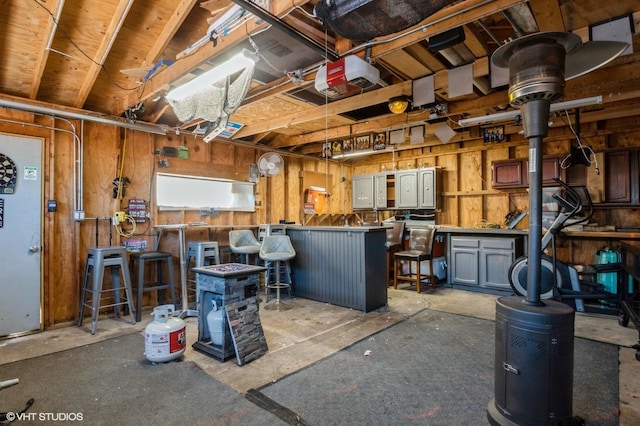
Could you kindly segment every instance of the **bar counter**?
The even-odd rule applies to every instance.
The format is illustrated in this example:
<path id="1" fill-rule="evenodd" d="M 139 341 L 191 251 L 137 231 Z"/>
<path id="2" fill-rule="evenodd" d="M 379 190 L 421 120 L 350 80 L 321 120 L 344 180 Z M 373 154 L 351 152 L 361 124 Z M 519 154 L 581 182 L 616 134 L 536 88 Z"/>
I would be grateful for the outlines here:
<path id="1" fill-rule="evenodd" d="M 295 295 L 301 297 L 367 312 L 386 306 L 387 302 L 386 259 L 386 229 L 380 226 L 372 227 L 363 226 L 349 227 L 315 226 L 291 226 L 286 229 L 296 251 L 296 257 L 292 262 L 293 288 Z"/>

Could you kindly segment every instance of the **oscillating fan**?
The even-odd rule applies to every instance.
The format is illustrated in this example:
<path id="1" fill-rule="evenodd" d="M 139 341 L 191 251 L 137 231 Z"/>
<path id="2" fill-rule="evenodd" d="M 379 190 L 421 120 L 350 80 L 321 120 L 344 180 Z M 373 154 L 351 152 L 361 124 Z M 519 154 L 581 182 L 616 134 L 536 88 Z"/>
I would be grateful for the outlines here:
<path id="1" fill-rule="evenodd" d="M 283 158 L 279 154 L 275 153 L 265 153 L 259 158 L 258 162 L 258 166 L 261 176 L 274 176 L 278 174 L 281 170 L 284 163 Z"/>

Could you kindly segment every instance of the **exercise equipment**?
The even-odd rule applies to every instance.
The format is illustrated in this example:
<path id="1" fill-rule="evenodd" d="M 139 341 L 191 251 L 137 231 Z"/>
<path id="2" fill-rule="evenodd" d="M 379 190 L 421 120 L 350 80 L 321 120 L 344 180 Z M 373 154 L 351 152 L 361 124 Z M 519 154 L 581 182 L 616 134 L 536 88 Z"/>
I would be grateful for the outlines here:
<path id="1" fill-rule="evenodd" d="M 600 313 L 617 314 L 618 310 L 617 304 L 618 295 L 616 291 L 612 292 L 600 283 L 580 279 L 580 275 L 585 276 L 621 271 L 620 263 L 598 264 L 592 265 L 579 272 L 576 267 L 557 260 L 556 256 L 555 235 L 567 226 L 580 224 L 588 221 L 593 214 L 593 205 L 587 189 L 584 187 L 574 188 L 559 179 L 555 179 L 563 191 L 555 194 L 551 197 L 561 206 L 558 215 L 542 237 L 541 242 L 541 248 L 544 252 L 551 245 L 551 255 L 541 254 L 540 293 L 541 299 L 554 299 L 570 305 L 578 312 L 595 311 Z M 510 285 L 517 295 L 526 296 L 527 290 L 528 258 L 524 256 L 517 259 L 512 263 L 508 273 Z M 591 301 L 596 301 L 595 307 L 590 305 Z M 583 211 L 586 203 L 588 210 Z M 581 196 L 578 190 L 582 192 Z"/>

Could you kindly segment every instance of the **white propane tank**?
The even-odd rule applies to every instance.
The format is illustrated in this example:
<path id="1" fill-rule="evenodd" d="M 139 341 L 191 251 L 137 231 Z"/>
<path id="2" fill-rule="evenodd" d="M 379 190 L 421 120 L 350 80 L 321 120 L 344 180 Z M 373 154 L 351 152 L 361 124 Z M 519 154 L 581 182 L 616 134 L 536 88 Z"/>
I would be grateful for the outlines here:
<path id="1" fill-rule="evenodd" d="M 154 320 L 145 327 L 145 355 L 148 360 L 152 362 L 167 362 L 182 356 L 186 347 L 186 327 L 185 323 L 181 318 L 173 317 L 174 305 L 162 305 L 154 308 L 153 312 Z"/>
<path id="2" fill-rule="evenodd" d="M 207 314 L 207 323 L 212 344 L 219 346 L 223 344 L 224 340 L 224 330 L 223 323 L 224 319 L 223 317 L 224 313 L 223 310 L 218 308 L 216 301 L 212 299 L 211 301 L 213 306 L 212 310 Z"/>

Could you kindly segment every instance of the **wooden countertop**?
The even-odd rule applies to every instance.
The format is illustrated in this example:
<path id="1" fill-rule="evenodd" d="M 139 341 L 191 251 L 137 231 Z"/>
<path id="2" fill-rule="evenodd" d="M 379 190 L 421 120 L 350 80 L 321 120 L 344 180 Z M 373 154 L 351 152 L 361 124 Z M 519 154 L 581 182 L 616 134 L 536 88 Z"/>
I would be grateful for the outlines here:
<path id="1" fill-rule="evenodd" d="M 287 230 L 296 231 L 315 231 L 317 232 L 322 231 L 345 232 L 371 232 L 382 231 L 386 232 L 386 229 L 382 226 L 306 226 L 294 225 L 287 228 Z"/>
<path id="2" fill-rule="evenodd" d="M 635 240 L 640 239 L 640 232 L 631 232 L 609 231 L 561 231 L 561 234 L 568 237 L 583 238 L 609 239 L 630 240 Z"/>
<path id="3" fill-rule="evenodd" d="M 524 235 L 528 235 L 528 231 L 526 230 L 511 229 L 501 228 L 469 228 L 459 227 L 437 226 L 437 230 L 441 233 L 460 234 L 478 234 L 514 236 Z"/>

